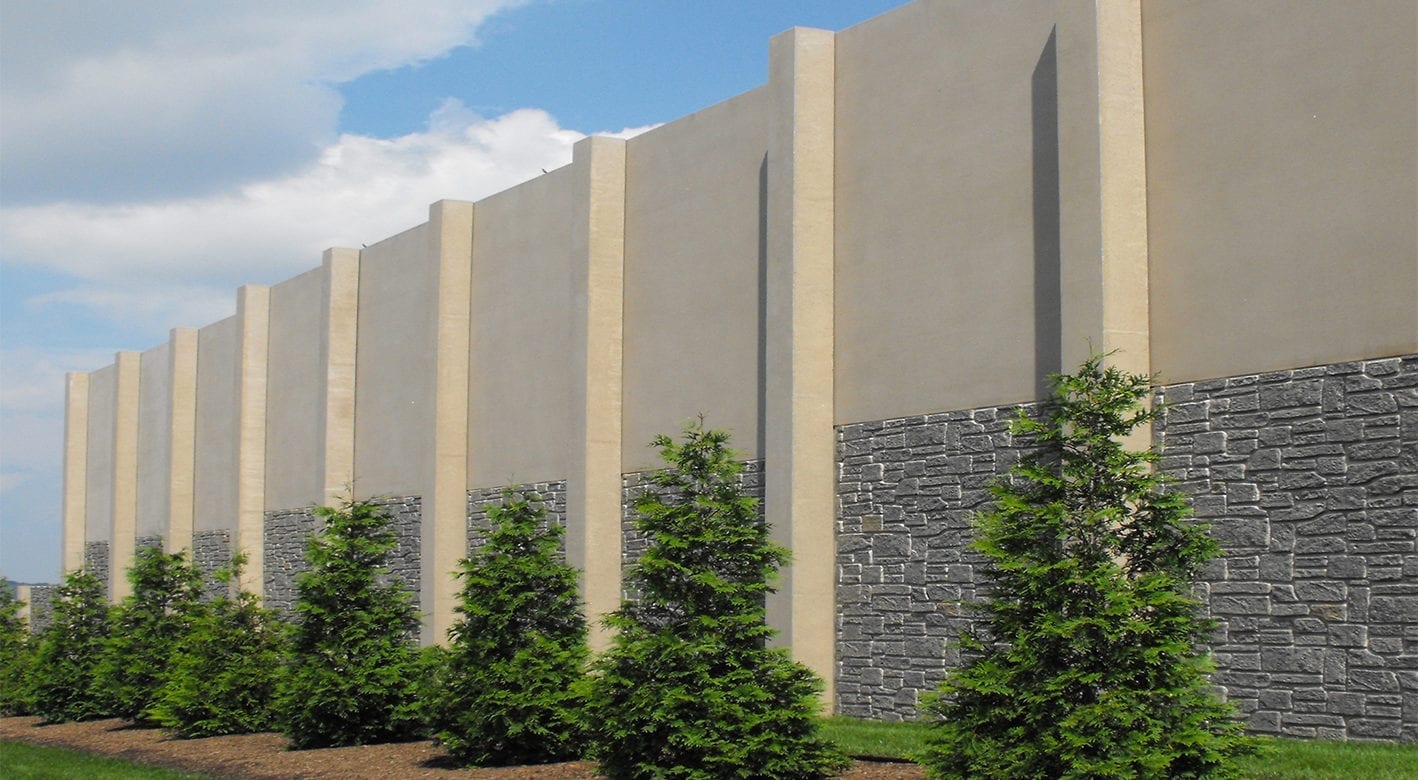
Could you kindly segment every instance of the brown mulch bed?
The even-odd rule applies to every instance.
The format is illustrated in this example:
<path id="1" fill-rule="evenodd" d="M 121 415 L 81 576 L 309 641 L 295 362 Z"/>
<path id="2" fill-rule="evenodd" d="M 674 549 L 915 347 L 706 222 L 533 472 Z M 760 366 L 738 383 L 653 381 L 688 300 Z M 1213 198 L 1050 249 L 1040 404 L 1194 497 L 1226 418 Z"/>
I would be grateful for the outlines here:
<path id="1" fill-rule="evenodd" d="M 165 767 L 217 777 L 268 780 L 322 780 L 406 778 L 413 780 L 529 780 L 540 777 L 555 780 L 593 780 L 600 777 L 591 762 L 490 769 L 457 769 L 442 750 L 429 741 L 316 750 L 291 751 L 282 735 L 269 733 L 186 740 L 172 737 L 159 730 L 132 727 L 117 719 L 77 723 L 43 725 L 37 717 L 0 718 L 0 740 L 63 748 L 118 757 L 135 763 Z M 925 772 L 914 764 L 858 762 L 840 777 L 846 780 L 921 780 Z"/>

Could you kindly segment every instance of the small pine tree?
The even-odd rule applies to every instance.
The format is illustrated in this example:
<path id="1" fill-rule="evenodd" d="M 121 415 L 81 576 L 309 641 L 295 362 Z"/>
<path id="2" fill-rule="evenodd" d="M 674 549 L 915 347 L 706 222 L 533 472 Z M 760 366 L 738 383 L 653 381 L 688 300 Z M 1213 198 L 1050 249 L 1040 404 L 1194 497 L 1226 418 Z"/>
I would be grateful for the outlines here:
<path id="1" fill-rule="evenodd" d="M 239 589 L 234 595 L 221 595 L 196 617 L 188 634 L 176 645 L 166 680 L 151 711 L 152 720 L 183 737 L 192 738 L 267 731 L 277 727 L 274 704 L 277 687 L 285 662 L 290 632 L 273 611 L 262 608 L 255 594 Z M 217 578 L 231 590 L 238 584 L 246 556 L 240 553 L 233 557 L 230 567 L 217 572 Z"/>
<path id="2" fill-rule="evenodd" d="M 492 528 L 487 542 L 459 567 L 463 585 L 458 612 L 463 616 L 449 631 L 451 646 L 437 681 L 429 719 L 439 741 L 457 759 L 477 766 L 547 763 L 578 758 L 583 745 L 579 729 L 580 685 L 587 655 L 585 622 L 579 599 L 576 570 L 563 561 L 560 549 L 564 528 L 546 523 L 545 510 L 535 494 L 507 492 L 501 504 L 486 507 Z"/>
<path id="3" fill-rule="evenodd" d="M 326 524 L 310 541 L 306 555 L 311 569 L 298 577 L 297 625 L 289 669 L 278 695 L 278 709 L 287 735 L 296 749 L 349 746 L 414 739 L 421 725 L 416 703 L 420 667 L 414 636 L 419 624 L 410 590 L 400 582 L 389 579 L 386 561 L 397 543 L 385 513 L 373 503 L 347 500 L 339 508 L 319 507 L 314 511 Z"/>
<path id="4" fill-rule="evenodd" d="M 0 716 L 28 715 L 32 706 L 29 678 L 34 649 L 24 618 L 19 614 L 25 603 L 18 598 L 14 586 L 8 579 L 0 576 Z"/>
<path id="5" fill-rule="evenodd" d="M 100 695 L 109 703 L 113 715 L 145 725 L 153 725 L 148 710 L 156 701 L 176 645 L 189 631 L 196 616 L 203 610 L 201 573 L 187 560 L 185 552 L 165 553 L 160 547 L 148 546 L 136 551 L 134 563 L 126 574 L 133 590 L 111 612 L 111 630 L 95 674 Z"/>
<path id="6" fill-rule="evenodd" d="M 76 570 L 67 575 L 53 602 L 51 621 L 37 639 L 39 645 L 31 675 L 34 713 L 51 723 L 109 718 L 112 712 L 95 686 L 95 671 L 109 633 L 108 608 L 103 585 L 97 577 L 85 570 Z"/>
<path id="7" fill-rule="evenodd" d="M 627 575 L 628 584 L 640 599 L 626 602 L 606 622 L 618 632 L 611 649 L 594 664 L 587 718 L 593 753 L 606 774 L 615 778 L 811 778 L 834 774 L 846 765 L 846 758 L 819 736 L 817 714 L 821 682 L 811 671 L 791 660 L 785 650 L 765 647 L 773 632 L 766 624 L 764 600 L 777 570 L 789 553 L 769 540 L 767 525 L 759 521 L 756 501 L 745 495 L 738 481 L 742 466 L 727 447 L 728 433 L 703 429 L 702 421 L 686 427 L 682 444 L 660 435 L 653 441 L 668 466 L 636 500 L 636 528 L 649 538 L 649 548 Z"/>
<path id="8" fill-rule="evenodd" d="M 986 557 L 987 598 L 982 604 L 984 637 L 963 637 L 973 659 L 951 672 L 928 707 L 937 717 L 924 761 L 932 778 L 1215 778 L 1232 776 L 1227 761 L 1251 749 L 1232 710 L 1208 690 L 1209 658 L 1199 647 L 1215 625 L 1200 615 L 1191 585 L 1203 563 L 1220 553 L 1204 527 L 1187 521 L 1189 505 L 1152 467 L 1156 454 L 1126 450 L 1119 440 L 1157 414 L 1144 405 L 1150 378 L 1103 367 L 1103 358 L 1095 355 L 1074 375 L 1055 375 L 1056 390 L 1038 420 L 1022 413 L 1012 424 L 1012 433 L 1033 438 L 1040 450 L 993 487 L 994 508 L 977 517 L 974 548 Z"/>

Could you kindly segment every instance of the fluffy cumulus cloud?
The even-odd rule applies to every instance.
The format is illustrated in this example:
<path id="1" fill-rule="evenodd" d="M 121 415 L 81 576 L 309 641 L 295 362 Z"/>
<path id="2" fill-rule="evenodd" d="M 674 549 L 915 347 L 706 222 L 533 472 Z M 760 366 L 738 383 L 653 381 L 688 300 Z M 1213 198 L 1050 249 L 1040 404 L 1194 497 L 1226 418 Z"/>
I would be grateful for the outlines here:
<path id="1" fill-rule="evenodd" d="M 478 25 L 495 12 L 522 4 L 525 0 L 316 0 L 294 3 L 283 0 L 253 0 L 231 3 L 195 3 L 184 0 L 140 0 L 136 2 L 5 0 L 0 8 L 0 99 L 6 107 L 0 126 L 6 157 L 0 180 L 7 201 L 32 203 L 60 200 L 110 202 L 215 192 L 232 184 L 268 176 L 312 158 L 331 141 L 342 102 L 333 86 L 368 72 L 427 60 L 473 40 Z"/>

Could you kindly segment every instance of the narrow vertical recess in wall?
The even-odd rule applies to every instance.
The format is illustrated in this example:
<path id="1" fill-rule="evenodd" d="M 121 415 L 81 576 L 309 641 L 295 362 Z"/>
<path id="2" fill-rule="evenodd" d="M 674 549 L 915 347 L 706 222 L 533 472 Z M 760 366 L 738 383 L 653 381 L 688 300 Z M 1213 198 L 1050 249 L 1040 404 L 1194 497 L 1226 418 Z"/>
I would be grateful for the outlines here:
<path id="1" fill-rule="evenodd" d="M 458 585 L 455 570 L 466 549 L 466 527 L 469 365 L 473 213 L 472 203 L 444 200 L 430 206 L 431 249 L 438 263 L 435 325 L 435 370 L 432 474 L 422 497 L 420 597 L 424 617 L 422 641 L 426 644 L 443 643 L 453 620 Z"/>
<path id="2" fill-rule="evenodd" d="M 1057 29 L 1050 34 L 1033 72 L 1031 82 L 1031 126 L 1034 275 L 1035 392 L 1038 397 L 1045 397 L 1049 391 L 1050 375 L 1062 372 L 1060 218 Z"/>
<path id="3" fill-rule="evenodd" d="M 137 501 L 138 441 L 140 353 L 135 351 L 120 351 L 115 356 L 116 379 L 112 465 L 113 477 L 110 543 L 109 591 L 110 599 L 116 602 L 132 592 L 127 576 L 135 550 Z"/>
<path id="4" fill-rule="evenodd" d="M 332 248 L 323 252 L 322 265 L 324 271 L 321 321 L 325 330 L 320 342 L 323 389 L 323 406 L 319 428 L 322 441 L 323 462 L 322 479 L 323 503 L 334 506 L 342 497 L 353 495 L 355 431 L 354 424 L 356 377 L 359 271 L 359 251 L 354 249 Z"/>
<path id="5" fill-rule="evenodd" d="M 246 284 L 238 290 L 239 362 L 237 472 L 236 507 L 237 517 L 234 550 L 244 552 L 248 557 L 240 585 L 254 593 L 262 593 L 264 577 L 265 432 L 269 319 L 269 287 Z"/>
<path id="6" fill-rule="evenodd" d="M 170 454 L 168 481 L 169 501 L 169 514 L 164 542 L 166 551 L 172 553 L 183 550 L 191 550 L 194 522 L 195 442 L 197 365 L 197 330 L 190 328 L 175 328 L 170 331 L 169 367 L 170 377 L 169 420 Z"/>
<path id="7" fill-rule="evenodd" d="M 834 417 L 834 240 L 835 36 L 831 31 L 795 28 L 771 39 L 769 84 L 776 108 L 767 151 L 767 279 L 765 489 L 766 516 L 776 540 L 792 549 L 793 561 L 782 573 L 778 592 L 768 600 L 770 620 L 781 632 L 778 642 L 791 646 L 794 657 L 826 680 L 825 706 L 835 701 L 835 552 L 836 476 Z"/>
<path id="8" fill-rule="evenodd" d="M 579 436 L 568 485 L 567 548 L 570 562 L 581 570 L 583 602 L 591 629 L 590 644 L 597 651 L 608 648 L 610 636 L 600 625 L 601 617 L 618 608 L 621 594 L 621 498 L 624 231 L 626 180 L 626 141 L 593 136 L 575 143 L 572 161 L 578 176 L 573 251 L 570 261 L 576 306 L 571 348 L 575 374 L 580 390 L 572 436 Z"/>
<path id="9" fill-rule="evenodd" d="M 82 372 L 66 373 L 65 430 L 65 449 L 63 466 L 62 521 L 62 575 L 82 567 L 86 532 L 86 498 L 89 389 L 89 374 Z"/>

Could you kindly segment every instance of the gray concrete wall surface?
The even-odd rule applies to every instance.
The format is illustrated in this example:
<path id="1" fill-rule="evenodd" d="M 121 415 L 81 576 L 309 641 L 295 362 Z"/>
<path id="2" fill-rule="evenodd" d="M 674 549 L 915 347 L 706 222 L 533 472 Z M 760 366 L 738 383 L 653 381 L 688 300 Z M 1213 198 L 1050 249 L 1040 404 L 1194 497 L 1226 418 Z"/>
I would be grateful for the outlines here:
<path id="1" fill-rule="evenodd" d="M 324 268 L 316 268 L 272 287 L 270 293 L 270 317 L 267 360 L 267 381 L 265 455 L 265 511 L 294 508 L 320 503 L 324 497 L 322 421 L 324 406 L 323 366 L 317 357 L 322 353 L 322 341 L 325 337 L 321 301 L 325 279 Z"/>
<path id="2" fill-rule="evenodd" d="M 165 343 L 143 352 L 140 358 L 136 531 L 139 536 L 165 536 L 168 532 L 170 497 L 172 386 L 170 370 L 171 344 Z"/>

